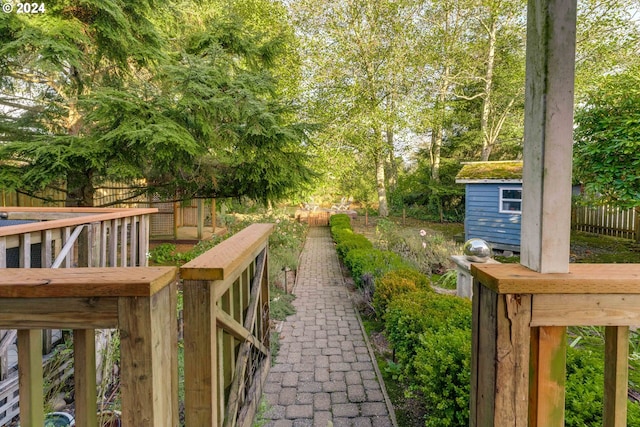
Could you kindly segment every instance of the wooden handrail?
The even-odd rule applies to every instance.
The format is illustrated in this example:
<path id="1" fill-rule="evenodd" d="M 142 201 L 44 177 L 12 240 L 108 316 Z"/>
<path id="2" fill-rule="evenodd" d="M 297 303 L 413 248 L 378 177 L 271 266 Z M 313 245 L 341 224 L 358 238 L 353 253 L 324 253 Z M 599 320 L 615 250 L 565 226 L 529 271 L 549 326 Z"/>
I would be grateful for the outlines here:
<path id="1" fill-rule="evenodd" d="M 254 258 L 267 241 L 274 228 L 274 224 L 252 224 L 236 234 L 231 238 L 222 242 L 210 250 L 186 264 L 182 266 L 180 273 L 183 279 L 194 280 L 223 280 L 229 277 L 246 260 L 250 258 Z"/>
<path id="2" fill-rule="evenodd" d="M 519 264 L 483 264 L 473 263 L 471 267 L 471 274 L 485 286 L 500 294 L 640 294 L 640 264 L 570 264 L 569 273 L 538 273 Z"/>
<path id="3" fill-rule="evenodd" d="M 269 325 L 268 248 L 268 238 L 274 228 L 274 224 L 253 224 L 246 228 L 182 267 L 179 273 L 183 279 L 184 303 L 185 416 L 186 424 L 197 426 L 250 426 L 270 364 L 269 339 Z"/>
<path id="4" fill-rule="evenodd" d="M 76 418 L 79 425 L 96 426 L 96 387 L 95 328 L 114 327 L 120 329 L 122 417 L 123 425 L 150 427 L 175 427 L 178 422 L 177 379 L 177 316 L 176 312 L 177 290 L 175 267 L 135 268 L 17 269 L 3 270 L 0 297 L 0 327 L 18 329 L 18 351 L 20 379 L 20 421 L 23 426 L 43 425 L 42 333 L 39 328 L 74 328 L 74 344 L 76 403 Z"/>
<path id="5" fill-rule="evenodd" d="M 564 425 L 566 326 L 606 326 L 605 342 L 604 427 L 618 427 L 626 425 L 628 366 L 628 340 L 629 326 L 640 324 L 640 264 L 572 264 L 567 274 L 541 274 L 516 264 L 472 264 L 471 271 L 474 277 L 473 318 L 471 416 L 471 427 L 493 426 L 498 427 L 554 427 Z"/>
<path id="6" fill-rule="evenodd" d="M 27 208 L 8 208 L 2 207 L 0 212 L 33 212 L 32 218 L 36 219 L 33 215 L 39 212 L 56 212 L 61 213 L 68 210 L 79 214 L 84 213 L 84 215 L 60 219 L 54 219 L 47 221 L 42 221 L 26 224 L 15 225 L 0 227 L 0 237 L 42 231 L 54 228 L 61 228 L 90 223 L 99 222 L 142 215 L 146 215 L 159 212 L 157 208 L 121 208 L 117 209 L 91 208 L 32 208 L 32 210 L 27 210 Z M 37 219 L 45 219 L 43 215 L 38 215 Z"/>

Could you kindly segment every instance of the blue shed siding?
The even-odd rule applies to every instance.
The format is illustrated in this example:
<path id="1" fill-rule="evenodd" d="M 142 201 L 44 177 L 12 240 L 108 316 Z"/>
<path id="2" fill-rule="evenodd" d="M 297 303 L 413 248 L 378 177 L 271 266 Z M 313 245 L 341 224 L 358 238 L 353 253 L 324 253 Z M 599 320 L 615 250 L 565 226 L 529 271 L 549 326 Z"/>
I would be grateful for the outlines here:
<path id="1" fill-rule="evenodd" d="M 472 184 L 466 184 L 465 239 L 480 238 L 492 243 L 513 246 L 520 246 L 521 214 L 499 213 L 499 194 L 500 188 L 520 188 L 522 184 L 477 183 Z"/>

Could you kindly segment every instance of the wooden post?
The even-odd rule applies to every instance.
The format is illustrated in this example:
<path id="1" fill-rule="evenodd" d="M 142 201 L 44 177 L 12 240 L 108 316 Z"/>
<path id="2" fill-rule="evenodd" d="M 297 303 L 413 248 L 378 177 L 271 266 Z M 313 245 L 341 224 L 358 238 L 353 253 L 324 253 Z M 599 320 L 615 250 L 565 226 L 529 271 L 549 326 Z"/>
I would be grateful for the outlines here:
<path id="1" fill-rule="evenodd" d="M 211 201 L 211 211 L 212 231 L 215 236 L 217 219 L 216 216 L 216 200 L 214 197 Z"/>
<path id="2" fill-rule="evenodd" d="M 174 202 L 173 207 L 173 237 L 175 241 L 176 239 L 177 241 L 178 237 L 179 219 L 179 215 L 180 211 L 178 202 Z"/>
<path id="3" fill-rule="evenodd" d="M 635 218 L 634 225 L 635 239 L 636 243 L 640 243 L 640 207 L 636 207 L 635 210 Z"/>
<path id="4" fill-rule="evenodd" d="M 531 386 L 529 398 L 530 410 L 529 427 L 564 427 L 565 393 L 566 371 L 566 327 L 555 327 L 541 327 L 532 329 L 531 371 L 532 375 L 530 382 Z"/>
<path id="5" fill-rule="evenodd" d="M 197 237 L 200 241 L 203 237 L 204 212 L 203 200 L 204 199 L 197 199 Z"/>
<path id="6" fill-rule="evenodd" d="M 176 307 L 171 305 L 175 300 L 170 294 L 176 291 L 175 282 L 159 291 L 149 298 L 132 298 L 120 297 L 118 303 L 118 321 L 121 332 L 121 390 L 123 405 L 122 417 L 123 425 L 128 426 L 153 427 L 175 427 L 178 421 L 176 369 L 177 365 L 177 324 L 175 320 Z"/>
<path id="7" fill-rule="evenodd" d="M 603 427 L 626 427 L 627 423 L 628 367 L 629 347 L 629 327 L 625 326 L 616 327 L 610 326 L 605 328 L 605 373 L 604 396 Z"/>
<path id="8" fill-rule="evenodd" d="M 402 223 L 404 227 L 406 224 L 406 209 L 407 208 L 403 207 L 402 214 Z"/>
<path id="9" fill-rule="evenodd" d="M 576 24 L 576 0 L 530 0 L 528 6 L 525 113 L 525 132 L 523 178 L 523 195 L 521 263 L 531 269 L 543 273 L 564 273 L 568 272 L 571 219 L 571 188 L 573 129 L 573 106 Z"/>
<path id="10" fill-rule="evenodd" d="M 201 426 L 209 426 L 220 425 L 222 420 L 219 414 L 218 379 L 218 372 L 217 363 L 218 355 L 216 319 L 217 306 L 214 296 L 214 291 L 208 281 L 197 281 L 185 281 L 183 298 L 184 310 L 184 343 L 185 397 L 185 417 L 186 425 Z"/>
<path id="11" fill-rule="evenodd" d="M 18 363 L 19 383 L 20 405 L 20 423 L 24 426 L 39 426 L 44 425 L 43 390 L 42 344 L 42 334 L 41 330 L 18 330 Z"/>
<path id="12" fill-rule="evenodd" d="M 96 367 L 95 329 L 82 329 L 73 331 L 74 345 L 74 372 L 75 394 L 75 421 L 78 426 L 97 426 Z"/>
<path id="13" fill-rule="evenodd" d="M 574 76 L 576 28 L 576 0 L 529 0 L 528 6 L 525 113 L 525 131 L 523 181 L 523 197 L 521 261 L 524 266 L 541 273 L 568 273 L 569 264 L 571 217 L 571 178 L 572 166 Z M 541 327 L 533 332 L 532 370 L 530 404 L 531 426 L 560 427 L 564 425 L 564 389 L 566 370 L 566 327 Z"/>

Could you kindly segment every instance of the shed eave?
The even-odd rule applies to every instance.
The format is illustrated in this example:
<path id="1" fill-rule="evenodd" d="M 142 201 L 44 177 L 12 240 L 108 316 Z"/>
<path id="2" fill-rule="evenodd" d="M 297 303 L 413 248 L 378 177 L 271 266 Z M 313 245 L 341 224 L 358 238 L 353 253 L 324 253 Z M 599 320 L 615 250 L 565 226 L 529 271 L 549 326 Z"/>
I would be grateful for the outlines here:
<path id="1" fill-rule="evenodd" d="M 456 183 L 465 184 L 482 184 L 491 183 L 496 184 L 494 183 L 517 184 L 522 184 L 522 179 L 456 179 Z"/>

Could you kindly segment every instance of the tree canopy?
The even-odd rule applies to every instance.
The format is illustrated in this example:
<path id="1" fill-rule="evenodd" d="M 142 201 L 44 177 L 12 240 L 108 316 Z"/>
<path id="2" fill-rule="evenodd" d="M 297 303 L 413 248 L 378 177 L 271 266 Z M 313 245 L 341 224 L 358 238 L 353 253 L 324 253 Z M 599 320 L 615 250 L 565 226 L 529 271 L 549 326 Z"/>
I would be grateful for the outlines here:
<path id="1" fill-rule="evenodd" d="M 4 159 L 0 173 L 0 186 L 30 192 L 49 186 L 65 187 L 68 205 L 92 205 L 94 191 L 105 183 L 145 178 L 151 191 L 182 198 L 243 195 L 262 200 L 282 198 L 309 181 L 313 175 L 307 164 L 308 127 L 296 121 L 296 110 L 282 94 L 286 87 L 277 80 L 277 63 L 296 63 L 287 45 L 293 35 L 282 7 L 267 0 L 253 0 L 263 11 L 262 20 L 273 20 L 272 32 L 258 32 L 250 19 L 233 12 L 224 1 L 206 3 L 183 1 L 178 4 L 160 5 L 153 2 L 100 1 L 81 2 L 54 1 L 47 4 L 46 14 L 36 15 L 1 14 L 0 19 L 0 52 L 2 93 L 0 97 L 0 159 Z"/>
<path id="2" fill-rule="evenodd" d="M 575 146 L 575 177 L 584 184 L 587 191 L 592 197 L 624 207 L 639 207 L 640 198 L 640 68 L 635 67 L 621 73 L 608 75 L 599 79 L 599 87 L 588 94 L 586 101 L 576 113 Z"/>

